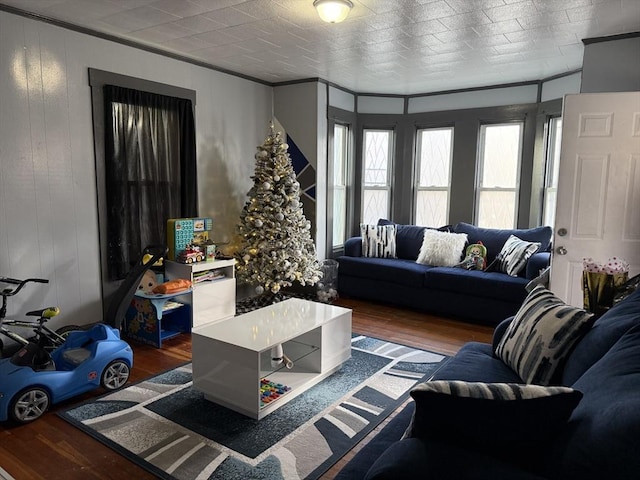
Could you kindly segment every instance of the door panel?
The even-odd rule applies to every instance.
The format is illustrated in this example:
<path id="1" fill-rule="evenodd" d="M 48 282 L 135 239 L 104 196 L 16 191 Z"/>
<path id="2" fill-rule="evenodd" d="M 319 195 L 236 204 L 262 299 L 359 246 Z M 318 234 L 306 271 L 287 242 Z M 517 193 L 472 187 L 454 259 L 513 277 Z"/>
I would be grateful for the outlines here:
<path id="1" fill-rule="evenodd" d="M 577 306 L 583 306 L 581 278 L 583 257 L 591 257 L 600 263 L 614 256 L 623 258 L 631 264 L 630 276 L 640 272 L 640 92 L 568 95 L 565 99 L 564 107 L 557 208 L 551 278 L 551 289 L 567 302 Z M 557 234 L 563 228 L 567 230 L 566 236 Z"/>

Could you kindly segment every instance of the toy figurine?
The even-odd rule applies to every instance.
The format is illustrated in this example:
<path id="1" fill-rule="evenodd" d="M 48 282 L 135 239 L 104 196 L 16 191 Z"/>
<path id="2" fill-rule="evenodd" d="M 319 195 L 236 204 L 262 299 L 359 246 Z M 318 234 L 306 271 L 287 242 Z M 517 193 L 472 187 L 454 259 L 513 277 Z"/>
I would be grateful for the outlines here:
<path id="1" fill-rule="evenodd" d="M 480 242 L 472 244 L 467 247 L 464 260 L 455 266 L 470 270 L 484 270 L 486 264 L 487 248 Z"/>

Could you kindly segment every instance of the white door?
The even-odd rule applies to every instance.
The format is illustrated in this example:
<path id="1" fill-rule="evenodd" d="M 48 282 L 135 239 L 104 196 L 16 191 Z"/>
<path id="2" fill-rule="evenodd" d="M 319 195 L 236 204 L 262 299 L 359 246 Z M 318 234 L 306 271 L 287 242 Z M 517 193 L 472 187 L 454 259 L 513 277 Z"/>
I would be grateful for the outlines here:
<path id="1" fill-rule="evenodd" d="M 604 262 L 613 256 L 625 258 L 631 265 L 630 276 L 640 272 L 640 92 L 569 94 L 564 101 L 563 122 L 558 191 L 550 288 L 562 299 L 575 306 L 583 306 L 582 282 L 583 258 L 590 257 L 599 262 Z"/>

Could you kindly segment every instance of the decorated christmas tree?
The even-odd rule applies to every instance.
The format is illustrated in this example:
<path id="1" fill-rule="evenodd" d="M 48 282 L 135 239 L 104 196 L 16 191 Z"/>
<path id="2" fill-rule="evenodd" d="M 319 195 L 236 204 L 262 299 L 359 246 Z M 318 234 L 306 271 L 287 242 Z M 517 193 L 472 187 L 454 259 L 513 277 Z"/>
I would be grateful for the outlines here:
<path id="1" fill-rule="evenodd" d="M 272 123 L 270 132 L 263 144 L 257 148 L 255 173 L 252 177 L 253 185 L 248 193 L 248 199 L 240 215 L 240 222 L 237 228 L 241 243 L 235 255 L 237 260 L 237 276 L 240 281 L 254 286 L 257 294 L 267 293 L 276 294 L 284 287 L 292 286 L 296 281 L 301 285 L 314 285 L 322 275 L 311 235 L 311 223 L 305 218 L 300 197 L 300 185 L 297 180 L 288 151 L 288 146 L 282 139 L 281 132 L 276 132 Z"/>

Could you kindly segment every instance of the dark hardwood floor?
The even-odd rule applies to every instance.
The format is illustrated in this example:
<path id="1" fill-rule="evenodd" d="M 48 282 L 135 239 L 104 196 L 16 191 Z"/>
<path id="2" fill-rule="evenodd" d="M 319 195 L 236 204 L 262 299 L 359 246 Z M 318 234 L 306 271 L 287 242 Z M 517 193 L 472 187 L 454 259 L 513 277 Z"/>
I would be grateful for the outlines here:
<path id="1" fill-rule="evenodd" d="M 56 406 L 42 418 L 31 424 L 20 426 L 0 424 L 0 466 L 17 480 L 28 480 L 151 479 L 155 477 L 112 450 L 77 429 L 57 416 L 54 412 L 105 393 L 99 389 Z M 359 333 L 449 355 L 454 355 L 462 345 L 469 341 L 491 342 L 492 328 L 437 317 L 413 311 L 351 299 L 341 298 L 335 304 L 353 309 L 353 331 Z M 164 343 L 162 350 L 130 341 L 134 349 L 134 363 L 130 383 L 142 380 L 152 375 L 179 365 L 191 359 L 191 335 L 184 334 Z M 323 480 L 332 479 L 336 474 L 368 440 L 383 427 L 383 423 L 325 474 Z"/>

